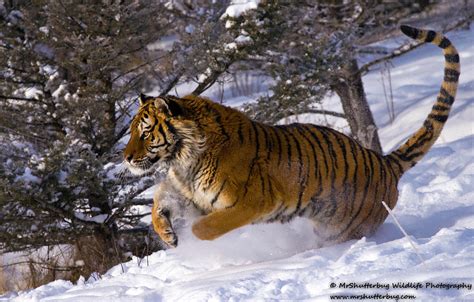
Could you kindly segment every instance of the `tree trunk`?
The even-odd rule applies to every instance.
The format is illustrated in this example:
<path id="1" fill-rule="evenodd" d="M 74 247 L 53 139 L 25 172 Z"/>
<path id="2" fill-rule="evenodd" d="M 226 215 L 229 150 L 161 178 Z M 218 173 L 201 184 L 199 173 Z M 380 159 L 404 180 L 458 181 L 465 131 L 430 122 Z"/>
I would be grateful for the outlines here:
<path id="1" fill-rule="evenodd" d="M 112 94 L 113 89 L 113 85 L 110 77 L 103 79 L 105 91 L 109 96 L 108 100 L 103 100 L 104 104 L 104 112 L 103 121 L 104 133 L 102 138 L 102 142 L 100 142 L 100 146 L 98 149 L 99 156 L 108 153 L 112 149 L 115 142 L 116 118 L 116 104 L 115 95 Z M 110 97 L 111 93 L 114 97 Z"/>
<path id="2" fill-rule="evenodd" d="M 107 100 L 105 106 L 106 106 L 104 114 L 104 124 L 105 130 L 104 145 L 100 149 L 100 155 L 110 152 L 115 142 L 116 115 L 116 105 L 115 100 Z"/>
<path id="3" fill-rule="evenodd" d="M 359 72 L 356 59 L 352 58 L 347 66 L 345 66 L 334 83 L 331 88 L 339 95 L 345 115 L 351 130 L 352 136 L 365 147 L 382 154 L 382 150 L 376 126 L 374 121 L 373 116 L 368 104 L 365 93 L 362 80 Z"/>

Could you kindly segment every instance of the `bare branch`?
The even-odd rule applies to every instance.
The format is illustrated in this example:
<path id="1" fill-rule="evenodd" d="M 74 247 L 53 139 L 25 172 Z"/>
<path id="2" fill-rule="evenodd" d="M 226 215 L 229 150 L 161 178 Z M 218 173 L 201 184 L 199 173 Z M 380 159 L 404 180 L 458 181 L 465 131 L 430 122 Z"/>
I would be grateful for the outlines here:
<path id="1" fill-rule="evenodd" d="M 73 265 L 69 266 L 51 265 L 50 263 L 34 261 L 32 260 L 24 260 L 26 261 L 21 261 L 7 264 L 3 265 L 0 266 L 2 269 L 14 266 L 26 264 L 32 264 L 40 266 L 41 268 L 58 271 L 70 271 L 74 269 L 80 268 L 80 266 L 75 266 Z"/>
<path id="2" fill-rule="evenodd" d="M 318 114 L 329 115 L 341 118 L 346 118 L 345 114 L 333 111 L 327 110 L 313 109 L 309 109 L 304 112 L 303 112 L 299 114 L 309 113 L 314 114 Z"/>
<path id="3" fill-rule="evenodd" d="M 385 61 L 393 59 L 407 53 L 416 49 L 426 43 L 414 42 L 416 43 L 411 43 L 400 46 L 391 53 L 390 54 L 370 62 L 360 67 L 358 73 L 363 75 L 370 71 L 370 67 L 371 67 Z M 443 30 L 444 33 L 448 32 L 461 27 L 471 22 L 474 18 L 474 13 L 468 17 Z"/>
<path id="4" fill-rule="evenodd" d="M 179 71 L 173 79 L 174 80 L 171 80 L 165 88 L 161 91 L 160 96 L 164 96 L 165 95 L 176 86 L 180 79 L 184 73 L 184 70 L 180 70 L 182 71 Z"/>
<path id="5" fill-rule="evenodd" d="M 33 102 L 38 102 L 39 100 L 31 98 L 19 97 L 14 96 L 10 96 L 0 95 L 0 99 L 7 100 L 5 101 L 12 100 L 26 101 Z"/>
<path id="6" fill-rule="evenodd" d="M 228 70 L 228 69 L 232 64 L 235 61 L 233 60 L 228 61 L 230 62 L 226 62 L 224 66 L 219 70 L 213 70 L 211 74 L 198 85 L 191 94 L 196 96 L 201 94 L 211 87 L 217 80 L 221 74 Z"/>

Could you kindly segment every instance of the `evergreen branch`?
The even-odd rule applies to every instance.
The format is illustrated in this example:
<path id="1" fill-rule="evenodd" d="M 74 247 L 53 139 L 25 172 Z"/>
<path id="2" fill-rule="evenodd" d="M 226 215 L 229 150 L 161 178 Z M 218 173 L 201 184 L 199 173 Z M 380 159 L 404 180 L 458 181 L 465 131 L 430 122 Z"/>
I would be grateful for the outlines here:
<path id="1" fill-rule="evenodd" d="M 147 212 L 147 213 L 140 214 L 130 215 L 125 215 L 121 217 L 123 218 L 134 219 L 138 218 L 142 218 L 146 216 L 151 215 L 151 212 Z"/>
<path id="2" fill-rule="evenodd" d="M 125 76 L 128 74 L 132 73 L 141 68 L 148 65 L 165 57 L 165 55 L 152 59 L 148 60 L 147 61 L 132 68 L 118 75 L 111 80 L 112 83 Z"/>
<path id="3" fill-rule="evenodd" d="M 152 199 L 138 198 L 133 198 L 129 203 L 129 205 L 151 205 L 153 203 Z"/>
<path id="4" fill-rule="evenodd" d="M 96 222 L 84 220 L 79 218 L 73 214 L 73 212 L 68 211 L 62 208 L 53 206 L 47 202 L 32 197 L 32 200 L 37 203 L 41 205 L 42 207 L 55 213 L 61 217 L 68 219 L 69 219 L 83 225 L 88 225 L 95 226 L 99 225 Z"/>
<path id="5" fill-rule="evenodd" d="M 146 235 L 149 231 L 149 227 L 147 225 L 146 227 L 142 227 L 127 229 L 121 229 L 116 232 L 119 234 L 142 233 L 146 233 Z"/>
<path id="6" fill-rule="evenodd" d="M 119 217 L 123 217 L 122 215 L 126 210 L 132 206 L 139 205 L 150 205 L 154 202 L 153 201 L 149 199 L 130 199 L 114 209 L 114 214 L 110 215 L 107 221 L 111 221 L 115 220 Z M 149 188 L 147 187 L 147 188 L 142 190 L 136 194 L 134 195 L 136 196 L 147 189 Z"/>
<path id="7" fill-rule="evenodd" d="M 8 127 L 4 125 L 0 125 L 0 129 L 4 130 L 5 132 L 20 136 L 25 138 L 29 138 L 34 140 L 41 141 L 44 143 L 45 143 L 51 140 L 50 139 L 49 137 L 43 137 L 33 134 L 30 132 L 29 131 L 27 132 L 20 131 L 10 127 Z"/>
<path id="8" fill-rule="evenodd" d="M 114 146 L 120 139 L 122 139 L 124 135 L 128 132 L 129 128 L 130 128 L 129 125 L 127 125 L 123 127 L 117 134 L 113 142 Z"/>

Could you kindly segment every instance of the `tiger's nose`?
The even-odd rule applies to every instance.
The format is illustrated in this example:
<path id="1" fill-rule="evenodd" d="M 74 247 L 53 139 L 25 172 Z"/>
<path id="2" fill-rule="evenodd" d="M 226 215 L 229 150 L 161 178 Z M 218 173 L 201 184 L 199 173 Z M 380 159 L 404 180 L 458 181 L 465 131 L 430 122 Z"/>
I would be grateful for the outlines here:
<path id="1" fill-rule="evenodd" d="M 130 163 L 133 159 L 133 154 L 128 154 L 130 155 L 126 155 L 125 160 Z"/>

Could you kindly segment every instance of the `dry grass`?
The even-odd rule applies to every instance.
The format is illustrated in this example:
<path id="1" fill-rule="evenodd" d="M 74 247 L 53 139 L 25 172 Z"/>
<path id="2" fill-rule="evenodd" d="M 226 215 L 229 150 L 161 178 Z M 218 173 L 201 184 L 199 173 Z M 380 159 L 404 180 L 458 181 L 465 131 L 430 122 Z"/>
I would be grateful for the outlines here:
<path id="1" fill-rule="evenodd" d="M 122 259 L 118 256 L 116 251 L 107 244 L 106 240 L 100 236 L 86 236 L 78 240 L 73 257 L 77 269 L 73 273 L 72 278 L 75 282 L 80 276 L 89 276 L 93 273 L 103 274 L 104 273 L 113 266 L 121 262 Z"/>
<path id="2" fill-rule="evenodd" d="M 22 254 L 18 253 L 5 255 L 0 255 L 0 294 L 10 291 L 17 291 L 31 289 L 48 283 L 58 279 L 69 280 L 75 282 L 82 276 L 87 278 L 93 273 L 99 273 L 99 275 L 105 272 L 120 261 L 114 250 L 107 247 L 106 240 L 96 236 L 88 236 L 80 239 L 75 246 L 57 246 L 50 248 L 46 247 L 28 254 Z"/>
<path id="3" fill-rule="evenodd" d="M 73 267 L 69 266 L 68 256 L 70 249 L 66 247 L 55 247 L 51 249 L 45 248 L 29 254 L 19 254 L 21 253 L 9 254 L 4 260 L 0 268 L 0 293 L 4 293 L 10 291 L 15 291 L 24 290 L 40 286 L 48 283 L 57 279 L 65 279 L 70 280 Z"/>
<path id="4" fill-rule="evenodd" d="M 0 294 L 2 294 L 8 291 L 8 287 L 6 278 L 5 277 L 3 268 L 0 268 Z M 0 266 L 2 264 L 1 260 L 0 262 Z"/>
<path id="5" fill-rule="evenodd" d="M 143 257 L 162 248 L 159 244 L 153 244 L 149 246 L 141 239 L 137 240 L 137 236 L 123 237 L 119 240 L 113 239 L 113 235 L 109 236 L 102 234 L 98 235 L 84 236 L 78 239 L 74 245 L 65 245 L 50 247 L 44 247 L 38 250 L 28 253 L 16 253 L 0 254 L 0 294 L 10 291 L 16 291 L 25 290 L 37 287 L 59 279 L 68 280 L 75 283 L 81 276 L 88 278 L 91 276 L 98 278 L 113 266 L 125 261 L 129 259 L 130 253 L 121 254 L 123 250 L 128 250 L 133 251 L 135 255 L 140 255 Z M 120 242 L 126 246 L 119 247 Z"/>

